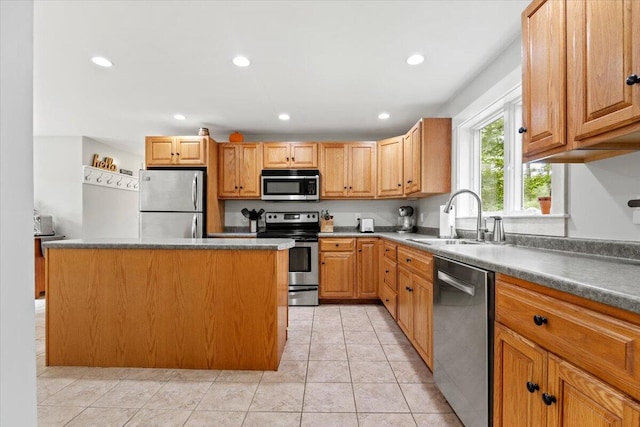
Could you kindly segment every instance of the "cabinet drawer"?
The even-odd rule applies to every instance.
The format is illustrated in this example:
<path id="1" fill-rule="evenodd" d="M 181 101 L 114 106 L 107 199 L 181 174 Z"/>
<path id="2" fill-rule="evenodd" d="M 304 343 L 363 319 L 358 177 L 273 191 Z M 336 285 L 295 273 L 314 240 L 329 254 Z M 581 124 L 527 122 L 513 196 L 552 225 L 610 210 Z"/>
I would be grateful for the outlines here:
<path id="1" fill-rule="evenodd" d="M 320 241 L 320 251 L 327 252 L 333 252 L 340 251 L 342 252 L 355 251 L 356 242 L 354 238 L 321 238 Z"/>
<path id="2" fill-rule="evenodd" d="M 397 305 L 397 297 L 396 293 L 386 285 L 382 284 L 380 288 L 380 298 L 387 309 L 393 318 L 396 319 L 397 317 L 396 313 Z"/>
<path id="3" fill-rule="evenodd" d="M 391 290 L 397 291 L 397 266 L 396 262 L 385 258 L 383 260 L 383 283 L 387 285 Z"/>
<path id="4" fill-rule="evenodd" d="M 625 321 L 596 311 L 505 282 L 497 280 L 495 294 L 496 320 L 535 342 L 546 349 L 562 357 L 638 398 L 640 394 L 640 326 Z"/>
<path id="5" fill-rule="evenodd" d="M 397 259 L 397 245 L 391 242 L 385 240 L 384 243 L 383 252 L 384 256 L 390 259 L 391 260 L 396 261 Z"/>
<path id="6" fill-rule="evenodd" d="M 431 254 L 425 252 L 421 252 L 402 246 L 398 246 L 398 264 L 425 278 L 430 281 L 432 280 L 433 272 L 433 258 Z"/>

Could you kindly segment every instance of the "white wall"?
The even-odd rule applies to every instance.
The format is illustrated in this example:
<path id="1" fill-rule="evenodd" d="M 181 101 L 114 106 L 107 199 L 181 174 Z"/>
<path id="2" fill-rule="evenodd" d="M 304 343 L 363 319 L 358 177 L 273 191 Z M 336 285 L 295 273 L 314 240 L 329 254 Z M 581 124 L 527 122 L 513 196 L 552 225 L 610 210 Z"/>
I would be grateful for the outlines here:
<path id="1" fill-rule="evenodd" d="M 41 213 L 53 215 L 56 232 L 69 238 L 110 237 L 138 237 L 138 193 L 134 192 L 83 184 L 82 165 L 92 165 L 93 154 L 99 154 L 101 159 L 107 156 L 113 158 L 117 167 L 130 170 L 137 176 L 143 162 L 143 156 L 123 151 L 87 137 L 74 136 L 62 137 L 34 137 L 34 194 L 35 206 Z"/>
<path id="2" fill-rule="evenodd" d="M 0 426 L 37 426 L 36 399 L 35 333 L 34 310 L 34 266 L 32 224 L 33 194 L 33 80 L 33 2 L 29 0 L 18 1 L 0 1 L 0 232 L 2 237 L 0 241 Z"/>
<path id="3" fill-rule="evenodd" d="M 82 188 L 82 234 L 83 238 L 106 237 L 138 237 L 138 219 L 139 193 L 107 187 L 84 184 Z M 143 157 L 138 155 L 117 149 L 90 138 L 83 137 L 82 154 L 82 164 L 91 166 L 94 154 L 98 154 L 102 160 L 105 156 L 113 158 L 117 168 L 131 170 L 134 176 L 138 176 L 139 170 L 143 164 Z"/>
<path id="4" fill-rule="evenodd" d="M 35 137 L 33 141 L 34 206 L 40 213 L 53 215 L 56 233 L 65 235 L 69 238 L 82 238 L 82 168 L 82 137 L 76 136 L 67 137 Z"/>
<path id="5" fill-rule="evenodd" d="M 568 221 L 569 237 L 640 241 L 640 225 L 632 224 L 632 209 L 627 206 L 628 199 L 640 199 L 640 152 L 584 164 L 575 164 L 569 165 L 568 194 L 570 217 Z"/>

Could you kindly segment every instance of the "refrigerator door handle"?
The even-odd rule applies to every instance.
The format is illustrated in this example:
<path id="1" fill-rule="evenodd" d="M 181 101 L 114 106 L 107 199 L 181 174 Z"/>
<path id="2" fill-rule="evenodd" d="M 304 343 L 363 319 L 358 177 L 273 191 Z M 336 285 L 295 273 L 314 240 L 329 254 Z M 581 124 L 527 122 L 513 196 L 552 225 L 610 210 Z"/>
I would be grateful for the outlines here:
<path id="1" fill-rule="evenodd" d="M 196 238 L 197 236 L 197 214 L 194 214 L 193 217 L 191 230 L 192 238 Z"/>
<path id="2" fill-rule="evenodd" d="M 198 210 L 197 201 L 197 190 L 198 186 L 197 177 L 198 177 L 197 173 L 195 173 L 193 178 L 192 185 L 192 199 L 194 210 Z"/>

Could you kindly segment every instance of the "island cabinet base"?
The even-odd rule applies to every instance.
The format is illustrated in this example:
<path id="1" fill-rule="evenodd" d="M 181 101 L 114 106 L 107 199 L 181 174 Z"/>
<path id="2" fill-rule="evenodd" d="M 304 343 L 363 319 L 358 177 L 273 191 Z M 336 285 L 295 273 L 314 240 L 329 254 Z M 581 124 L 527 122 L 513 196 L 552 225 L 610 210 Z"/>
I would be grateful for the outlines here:
<path id="1" fill-rule="evenodd" d="M 114 367 L 277 370 L 286 340 L 288 317 L 288 250 L 262 250 L 83 249 L 66 249 L 50 248 L 46 260 L 47 277 L 46 300 L 46 349 L 47 365 Z"/>

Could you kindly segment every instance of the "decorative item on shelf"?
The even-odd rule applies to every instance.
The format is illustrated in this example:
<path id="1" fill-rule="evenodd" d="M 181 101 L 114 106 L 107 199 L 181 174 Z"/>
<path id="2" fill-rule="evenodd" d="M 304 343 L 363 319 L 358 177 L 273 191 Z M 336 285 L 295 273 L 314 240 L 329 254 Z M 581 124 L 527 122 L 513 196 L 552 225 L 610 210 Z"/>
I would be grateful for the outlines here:
<path id="1" fill-rule="evenodd" d="M 101 186 L 130 191 L 138 191 L 139 183 L 138 177 L 134 177 L 129 175 L 110 171 L 86 165 L 83 165 L 83 183 L 92 185 Z"/>
<path id="2" fill-rule="evenodd" d="M 209 132 L 208 128 L 200 128 L 198 132 L 198 135 L 201 136 L 209 136 Z"/>
<path id="3" fill-rule="evenodd" d="M 542 196 L 537 198 L 540 205 L 541 213 L 544 214 L 548 214 L 550 213 L 551 203 L 551 196 Z"/>
<path id="4" fill-rule="evenodd" d="M 329 215 L 329 214 L 328 210 L 323 210 L 321 211 L 320 220 L 321 232 L 333 232 L 334 230 L 334 223 L 333 216 Z"/>
<path id="5" fill-rule="evenodd" d="M 114 159 L 109 157 L 105 157 L 103 161 L 99 159 L 99 154 L 94 154 L 93 158 L 92 167 L 103 169 L 115 172 L 117 170 L 117 166 L 116 165 L 113 161 Z"/>
<path id="6" fill-rule="evenodd" d="M 244 137 L 243 134 L 237 131 L 235 131 L 229 135 L 229 142 L 242 142 L 244 141 Z"/>

